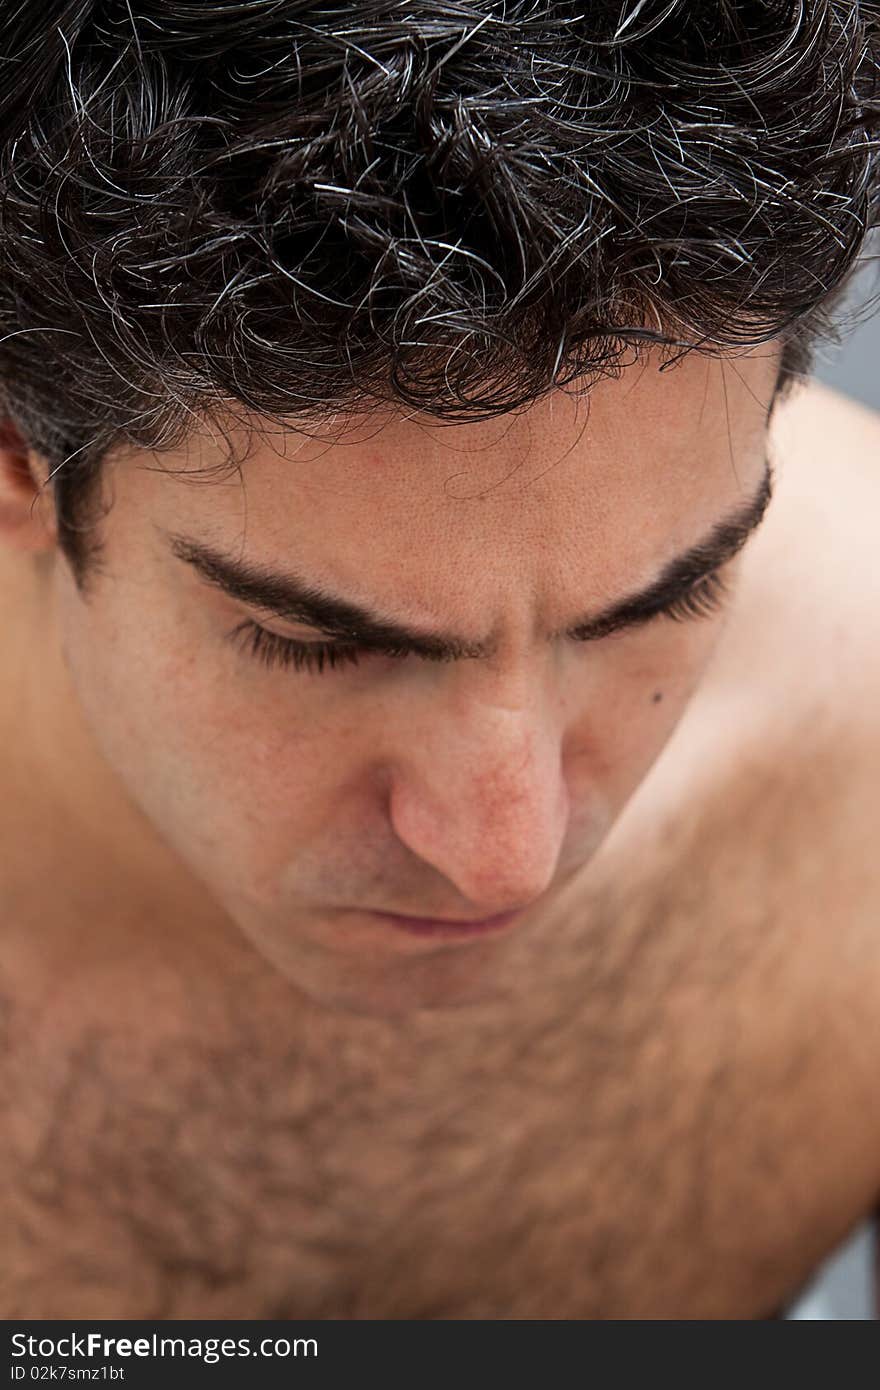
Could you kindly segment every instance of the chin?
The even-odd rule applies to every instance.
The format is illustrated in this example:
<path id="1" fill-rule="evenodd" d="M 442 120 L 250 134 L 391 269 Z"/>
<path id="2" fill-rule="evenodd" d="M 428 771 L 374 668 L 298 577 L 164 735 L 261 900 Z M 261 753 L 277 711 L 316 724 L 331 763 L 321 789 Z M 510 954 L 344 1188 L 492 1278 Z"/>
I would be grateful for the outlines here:
<path id="1" fill-rule="evenodd" d="M 491 1005 L 511 996 L 509 978 L 505 989 L 505 956 L 490 940 L 470 942 L 466 949 L 422 949 L 416 954 L 361 952 L 356 954 L 323 949 L 310 938 L 308 942 L 270 941 L 265 933 L 256 941 L 252 930 L 246 934 L 277 981 L 300 998 L 288 1011 L 294 1032 L 298 1010 L 387 1020 L 409 1018 L 421 1013 Z"/>

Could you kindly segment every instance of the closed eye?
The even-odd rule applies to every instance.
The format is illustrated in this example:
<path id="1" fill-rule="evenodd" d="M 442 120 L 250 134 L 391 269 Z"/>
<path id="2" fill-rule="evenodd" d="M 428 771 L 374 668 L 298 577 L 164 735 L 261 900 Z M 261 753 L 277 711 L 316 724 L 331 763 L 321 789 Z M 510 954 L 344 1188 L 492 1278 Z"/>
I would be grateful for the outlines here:
<path id="1" fill-rule="evenodd" d="M 345 665 L 356 666 L 363 658 L 376 655 L 398 660 L 413 655 L 407 648 L 340 641 L 304 641 L 288 638 L 275 633 L 251 619 L 246 619 L 228 634 L 229 640 L 236 641 L 249 654 L 266 666 L 287 668 L 319 674 Z M 682 622 L 711 616 L 721 610 L 731 592 L 720 567 L 699 578 L 686 592 L 635 623 L 620 624 L 617 631 L 636 626 L 642 627 L 658 618 Z M 424 653 L 422 660 L 447 661 L 453 659 L 448 655 Z"/>
<path id="2" fill-rule="evenodd" d="M 644 623 L 659 617 L 682 621 L 712 616 L 723 608 L 731 592 L 723 571 L 725 567 L 719 567 L 695 581 L 686 591 L 667 603 L 658 604 L 654 612 L 645 616 Z M 622 622 L 621 627 L 630 625 Z"/>
<path id="3" fill-rule="evenodd" d="M 230 641 L 239 639 L 247 652 L 267 666 L 291 667 L 296 670 L 313 670 L 320 674 L 326 665 L 330 669 L 343 665 L 357 665 L 363 656 L 378 655 L 398 659 L 411 655 L 407 649 L 338 641 L 307 642 L 283 637 L 269 630 L 252 620 L 245 620 L 229 634 Z M 422 659 L 435 660 L 449 660 L 453 658 L 427 655 Z"/>

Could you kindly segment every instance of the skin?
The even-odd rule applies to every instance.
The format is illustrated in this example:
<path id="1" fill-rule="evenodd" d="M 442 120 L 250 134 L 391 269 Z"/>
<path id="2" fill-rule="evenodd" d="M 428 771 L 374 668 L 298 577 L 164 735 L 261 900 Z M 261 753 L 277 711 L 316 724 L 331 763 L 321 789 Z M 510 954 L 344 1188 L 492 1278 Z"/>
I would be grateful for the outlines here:
<path id="1" fill-rule="evenodd" d="M 561 652 L 539 636 L 632 587 L 756 486 L 775 362 L 767 352 L 711 369 L 701 360 L 663 374 L 637 370 L 593 393 L 588 421 L 565 402 L 475 430 L 367 420 L 344 444 L 287 439 L 252 451 L 241 482 L 197 475 L 215 457 L 204 442 L 174 456 L 119 458 L 108 489 L 106 570 L 85 603 L 56 551 L 40 465 L 7 440 L 0 503 L 4 681 L 0 683 L 0 899 L 4 909 L 0 1004 L 11 1038 L 1 1069 L 4 1262 L 0 1306 L 8 1317 L 762 1317 L 771 1315 L 878 1198 L 880 1163 L 876 812 L 876 418 L 812 390 L 773 416 L 774 503 L 731 575 L 730 613 Z M 494 663 L 369 665 L 313 677 L 232 661 L 221 638 L 242 615 L 160 547 L 157 526 L 195 534 L 257 561 L 299 568 L 405 620 L 502 638 Z M 343 902 L 459 915 L 533 903 L 504 938 L 426 944 L 339 909 Z"/>
<path id="2" fill-rule="evenodd" d="M 17 699 L 18 728 L 37 730 L 44 774 L 77 791 L 77 818 L 120 871 L 134 901 L 147 877 L 144 912 L 156 916 L 157 880 L 167 885 L 163 913 L 183 905 L 229 924 L 312 1006 L 374 1016 L 483 1003 L 504 1007 L 533 981 L 547 944 L 543 924 L 563 889 L 586 873 L 674 730 L 712 659 L 725 615 L 680 622 L 663 619 L 594 644 L 550 641 L 546 634 L 647 583 L 661 566 L 753 493 L 763 473 L 766 419 L 779 361 L 765 348 L 727 361 L 690 356 L 663 374 L 653 358 L 592 389 L 587 408 L 558 392 L 515 417 L 451 427 L 392 413 L 347 422 L 345 430 L 259 439 L 238 477 L 199 476 L 222 459 L 221 441 L 203 432 L 172 455 L 115 454 L 107 464 L 102 571 L 85 597 L 57 552 L 46 490 L 37 505 L 7 449 L 5 541 L 36 550 L 33 621 Z M 443 664 L 370 655 L 359 665 L 316 673 L 265 667 L 225 637 L 244 616 L 261 616 L 210 587 L 170 551 L 162 533 L 174 530 L 275 570 L 287 568 L 406 623 L 497 641 L 493 657 Z M 416 939 L 378 921 L 363 909 L 469 919 L 517 910 L 525 914 L 514 932 L 465 942 Z M 307 628 L 267 618 L 265 625 L 284 636 L 316 638 Z M 176 860 L 173 871 L 153 845 L 155 833 Z M 740 560 L 725 571 L 733 587 Z"/>

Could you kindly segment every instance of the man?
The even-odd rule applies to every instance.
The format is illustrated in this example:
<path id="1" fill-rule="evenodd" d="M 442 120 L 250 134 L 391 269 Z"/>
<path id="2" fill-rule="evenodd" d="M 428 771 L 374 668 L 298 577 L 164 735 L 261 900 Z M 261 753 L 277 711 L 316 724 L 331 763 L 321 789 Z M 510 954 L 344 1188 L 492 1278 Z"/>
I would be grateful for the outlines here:
<path id="1" fill-rule="evenodd" d="M 13 1236 L 1 1287 L 5 1317 L 758 1318 L 774 1316 L 839 1240 L 876 1206 L 880 1192 L 880 884 L 875 841 L 880 746 L 876 539 L 880 424 L 871 413 L 796 379 L 877 207 L 870 90 L 879 56 L 875 5 L 716 6 L 600 6 L 590 23 L 566 6 L 376 5 L 310 12 L 295 4 L 161 7 L 19 6 L 3 37 L 19 100 L 3 110 L 3 202 L 2 699 L 6 1223 Z"/>

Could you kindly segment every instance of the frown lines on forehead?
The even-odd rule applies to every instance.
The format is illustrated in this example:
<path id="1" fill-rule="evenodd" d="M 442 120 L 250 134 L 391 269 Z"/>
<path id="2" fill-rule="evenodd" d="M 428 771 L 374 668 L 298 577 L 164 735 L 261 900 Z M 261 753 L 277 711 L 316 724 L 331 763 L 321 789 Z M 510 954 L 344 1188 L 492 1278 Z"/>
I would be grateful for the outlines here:
<path id="1" fill-rule="evenodd" d="M 434 660 L 453 660 L 491 656 L 497 647 L 493 640 L 479 641 L 447 631 L 415 627 L 341 595 L 296 573 L 279 573 L 266 566 L 243 561 L 197 539 L 158 528 L 175 557 L 193 568 L 205 583 L 241 603 L 284 621 L 306 624 L 326 636 L 368 647 L 394 648 Z M 585 642 L 642 623 L 683 594 L 700 578 L 735 557 L 761 523 L 772 495 L 773 479 L 769 457 L 755 494 L 716 522 L 707 534 L 668 561 L 647 585 L 614 601 L 602 609 L 580 617 L 552 637 L 569 636 Z"/>

